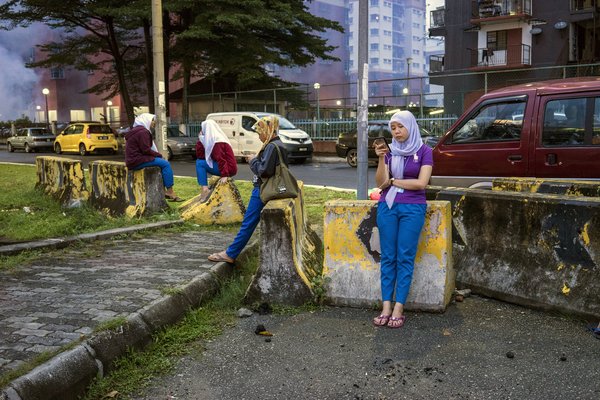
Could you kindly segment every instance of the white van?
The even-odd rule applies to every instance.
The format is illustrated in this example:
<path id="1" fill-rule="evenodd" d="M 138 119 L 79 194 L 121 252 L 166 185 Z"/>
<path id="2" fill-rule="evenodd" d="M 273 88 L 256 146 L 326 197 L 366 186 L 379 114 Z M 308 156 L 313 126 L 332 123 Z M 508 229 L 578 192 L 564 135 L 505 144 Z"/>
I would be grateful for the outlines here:
<path id="1" fill-rule="evenodd" d="M 255 123 L 261 118 L 270 115 L 276 115 L 279 119 L 279 136 L 288 153 L 289 159 L 301 164 L 307 159 L 312 158 L 313 148 L 313 144 L 309 135 L 305 132 L 297 128 L 289 121 L 280 115 L 261 112 L 222 112 L 220 113 L 212 113 L 207 116 L 207 119 L 211 119 L 217 122 L 230 141 L 233 149 L 234 155 L 239 158 L 245 157 L 246 155 L 258 153 L 262 145 L 257 133 L 252 128 Z"/>

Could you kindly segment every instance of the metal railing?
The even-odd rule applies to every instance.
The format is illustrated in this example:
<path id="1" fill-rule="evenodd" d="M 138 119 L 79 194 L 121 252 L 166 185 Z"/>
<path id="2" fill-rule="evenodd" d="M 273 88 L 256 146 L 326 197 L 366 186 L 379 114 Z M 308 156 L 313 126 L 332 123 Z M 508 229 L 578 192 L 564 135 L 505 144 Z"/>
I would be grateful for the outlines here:
<path id="1" fill-rule="evenodd" d="M 520 15 L 531 15 L 531 0 L 473 0 L 473 4 L 476 11 L 476 18 L 481 19 L 503 16 Z"/>
<path id="2" fill-rule="evenodd" d="M 531 65 L 531 49 L 529 45 L 523 44 L 511 45 L 504 49 L 500 49 L 480 48 L 476 50 L 477 54 L 477 66 L 508 66 Z"/>

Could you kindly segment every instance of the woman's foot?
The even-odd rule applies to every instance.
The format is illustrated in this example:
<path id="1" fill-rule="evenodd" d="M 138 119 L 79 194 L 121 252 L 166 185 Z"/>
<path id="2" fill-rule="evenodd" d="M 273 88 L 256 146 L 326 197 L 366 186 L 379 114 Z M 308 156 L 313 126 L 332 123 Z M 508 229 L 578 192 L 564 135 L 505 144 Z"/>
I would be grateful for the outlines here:
<path id="1" fill-rule="evenodd" d="M 391 315 L 386 315 L 382 314 L 377 317 L 373 319 L 373 324 L 376 326 L 383 326 L 387 325 Z"/>
<path id="2" fill-rule="evenodd" d="M 210 196 L 211 192 L 207 186 L 203 186 L 200 198 L 200 202 L 202 203 L 208 200 L 209 196 Z"/>
<path id="3" fill-rule="evenodd" d="M 399 317 L 390 317 L 388 323 L 387 321 L 387 326 L 394 329 L 401 328 L 404 324 L 406 319 L 406 315 L 402 315 Z"/>
<path id="4" fill-rule="evenodd" d="M 235 263 L 235 260 L 228 256 L 226 252 L 222 250 L 222 252 L 212 254 L 208 256 L 208 260 L 215 262 L 226 262 L 231 264 Z"/>

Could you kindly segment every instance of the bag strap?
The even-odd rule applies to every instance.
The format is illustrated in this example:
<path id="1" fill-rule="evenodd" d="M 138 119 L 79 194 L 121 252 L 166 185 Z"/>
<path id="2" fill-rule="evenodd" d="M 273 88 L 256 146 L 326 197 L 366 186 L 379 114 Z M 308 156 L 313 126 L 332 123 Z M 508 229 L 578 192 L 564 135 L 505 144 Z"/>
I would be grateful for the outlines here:
<path id="1" fill-rule="evenodd" d="M 273 143 L 273 144 L 276 148 L 276 149 L 279 159 L 280 164 L 279 167 L 281 167 L 281 165 L 283 162 L 283 160 L 281 152 L 278 145 L 277 145 Z M 276 168 L 278 168 L 277 164 L 275 167 Z"/>

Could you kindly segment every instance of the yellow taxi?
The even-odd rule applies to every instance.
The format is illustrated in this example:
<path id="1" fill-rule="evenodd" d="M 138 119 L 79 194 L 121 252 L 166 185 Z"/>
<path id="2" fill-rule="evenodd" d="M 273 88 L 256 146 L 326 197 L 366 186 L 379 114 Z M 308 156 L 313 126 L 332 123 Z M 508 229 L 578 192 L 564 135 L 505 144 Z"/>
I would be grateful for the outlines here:
<path id="1" fill-rule="evenodd" d="M 92 152 L 106 151 L 112 154 L 116 153 L 118 149 L 118 143 L 115 134 L 109 125 L 97 122 L 75 122 L 68 125 L 56 138 L 54 142 L 54 149 L 55 153 L 59 154 L 63 152 L 77 152 L 82 156 Z"/>

